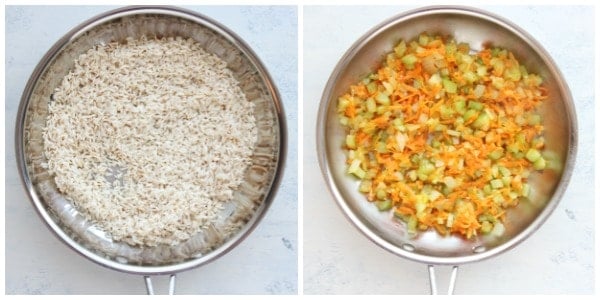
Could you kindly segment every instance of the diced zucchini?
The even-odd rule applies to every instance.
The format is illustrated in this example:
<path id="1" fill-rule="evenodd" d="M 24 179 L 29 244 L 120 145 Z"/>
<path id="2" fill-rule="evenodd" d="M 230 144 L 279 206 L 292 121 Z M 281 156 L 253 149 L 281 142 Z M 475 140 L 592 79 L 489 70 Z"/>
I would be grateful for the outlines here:
<path id="1" fill-rule="evenodd" d="M 539 157 L 534 163 L 534 169 L 537 170 L 542 170 L 546 168 L 546 162 L 544 158 L 543 157 Z"/>
<path id="2" fill-rule="evenodd" d="M 493 226 L 488 220 L 482 222 L 481 227 L 480 229 L 483 234 L 487 234 L 491 232 L 493 227 Z"/>
<path id="3" fill-rule="evenodd" d="M 538 114 L 530 114 L 528 120 L 528 124 L 533 126 L 534 125 L 540 125 L 541 123 L 541 116 Z"/>
<path id="4" fill-rule="evenodd" d="M 404 65 L 406 69 L 412 70 L 414 68 L 414 64 L 417 62 L 418 58 L 413 54 L 409 54 L 402 57 L 401 60 Z"/>
<path id="5" fill-rule="evenodd" d="M 469 54 L 470 50 L 471 50 L 469 44 L 467 43 L 459 43 L 457 46 L 457 51 L 461 52 L 463 54 Z"/>
<path id="6" fill-rule="evenodd" d="M 481 66 L 477 67 L 477 75 L 481 77 L 483 77 L 487 75 L 487 68 L 484 66 Z"/>
<path id="7" fill-rule="evenodd" d="M 391 83 L 387 81 L 380 82 L 384 87 L 388 95 L 391 95 L 393 93 L 394 89 L 394 84 Z"/>
<path id="8" fill-rule="evenodd" d="M 501 175 L 505 177 L 507 176 L 511 176 L 511 171 L 507 168 L 503 166 L 499 166 L 498 169 Z"/>
<path id="9" fill-rule="evenodd" d="M 457 84 L 452 81 L 448 79 L 443 79 L 442 83 L 443 83 L 444 90 L 448 93 L 454 94 L 457 90 Z"/>
<path id="10" fill-rule="evenodd" d="M 505 67 L 504 63 L 501 59 L 497 58 L 492 58 L 490 61 L 491 66 L 492 64 L 494 74 L 497 76 L 501 76 L 504 72 Z"/>
<path id="11" fill-rule="evenodd" d="M 529 197 L 530 191 L 530 185 L 526 183 L 525 182 L 522 186 L 521 195 L 524 197 Z"/>
<path id="12" fill-rule="evenodd" d="M 509 153 L 515 154 L 519 152 L 519 146 L 517 144 L 513 143 L 513 144 L 508 145 L 506 148 Z"/>
<path id="13" fill-rule="evenodd" d="M 544 137 L 540 136 L 533 139 L 531 143 L 531 147 L 534 148 L 538 149 L 543 147 L 545 143 L 545 141 Z"/>
<path id="14" fill-rule="evenodd" d="M 538 76 L 533 74 L 529 74 L 526 79 L 527 83 L 530 85 L 537 86 L 541 85 L 542 81 L 541 77 Z"/>
<path id="15" fill-rule="evenodd" d="M 382 153 L 380 154 L 386 153 L 388 152 L 386 143 L 384 142 L 378 142 L 377 145 L 377 149 L 376 149 L 378 153 Z"/>
<path id="16" fill-rule="evenodd" d="M 377 83 L 375 82 L 369 82 L 371 83 L 367 84 L 366 88 L 367 88 L 368 93 L 372 94 L 376 92 L 377 90 Z"/>
<path id="17" fill-rule="evenodd" d="M 509 176 L 505 176 L 501 178 L 503 185 L 508 187 L 509 185 L 510 187 L 511 177 Z"/>
<path id="18" fill-rule="evenodd" d="M 388 94 L 385 92 L 379 92 L 377 95 L 375 100 L 380 104 L 385 105 L 390 105 L 390 99 L 389 94 Z"/>
<path id="19" fill-rule="evenodd" d="M 437 73 L 435 74 L 434 74 L 428 79 L 428 83 L 430 86 L 434 86 L 438 85 L 442 83 L 442 79 L 440 75 Z"/>
<path id="20" fill-rule="evenodd" d="M 503 187 L 504 187 L 504 185 L 501 179 L 494 179 L 490 181 L 490 184 L 493 189 L 499 189 Z"/>
<path id="21" fill-rule="evenodd" d="M 498 178 L 499 176 L 499 172 L 498 165 L 494 164 L 490 169 L 491 174 L 493 178 Z"/>
<path id="22" fill-rule="evenodd" d="M 407 177 L 412 181 L 416 181 L 417 179 L 417 172 L 414 170 L 412 170 L 407 173 Z"/>
<path id="23" fill-rule="evenodd" d="M 492 193 L 492 188 L 490 184 L 485 184 L 487 185 L 484 185 L 483 189 L 483 193 L 486 195 L 491 195 Z"/>
<path id="24" fill-rule="evenodd" d="M 342 111 L 346 109 L 349 105 L 350 104 L 350 100 L 349 99 L 344 97 L 340 97 L 338 100 L 338 110 Z"/>
<path id="25" fill-rule="evenodd" d="M 426 34 L 420 34 L 418 38 L 419 44 L 422 46 L 427 46 L 430 41 L 430 37 Z"/>
<path id="26" fill-rule="evenodd" d="M 475 97 L 478 99 L 482 97 L 485 92 L 485 86 L 480 84 L 476 86 L 473 92 Z"/>
<path id="27" fill-rule="evenodd" d="M 417 221 L 418 221 L 416 217 L 411 215 L 407 223 L 407 231 L 412 234 L 416 233 L 417 225 Z"/>
<path id="28" fill-rule="evenodd" d="M 380 211 L 386 211 L 390 210 L 393 206 L 392 200 L 386 199 L 388 200 L 383 200 L 377 201 L 377 207 L 379 210 Z"/>
<path id="29" fill-rule="evenodd" d="M 367 99 L 366 102 L 367 111 L 371 113 L 375 113 L 377 109 L 377 107 L 376 103 L 374 99 L 370 97 L 370 98 Z"/>
<path id="30" fill-rule="evenodd" d="M 472 125 L 474 128 L 486 131 L 489 129 L 490 122 L 490 118 L 488 114 L 486 112 L 482 112 L 478 117 L 472 124 Z"/>
<path id="31" fill-rule="evenodd" d="M 385 187 L 378 187 L 376 190 L 375 194 L 377 198 L 377 199 L 381 200 L 385 200 L 387 197 L 387 192 L 385 191 Z"/>
<path id="32" fill-rule="evenodd" d="M 401 57 L 405 54 L 406 50 L 407 49 L 406 44 L 404 40 L 402 40 L 394 49 L 394 51 L 397 57 Z"/>
<path id="33" fill-rule="evenodd" d="M 541 153 L 537 150 L 533 148 L 531 148 L 526 152 L 525 157 L 526 159 L 533 163 L 538 160 L 541 156 Z"/>
<path id="34" fill-rule="evenodd" d="M 361 179 L 365 178 L 366 174 L 366 171 L 365 171 L 360 167 L 361 161 L 357 159 L 354 159 L 348 169 L 348 173 L 353 175 L 360 179 Z"/>
<path id="35" fill-rule="evenodd" d="M 463 74 L 463 78 L 469 83 L 471 84 L 478 80 L 478 76 L 473 72 L 472 71 L 468 71 Z"/>
<path id="36" fill-rule="evenodd" d="M 494 226 L 491 232 L 492 235 L 498 237 L 502 235 L 505 231 L 505 228 L 503 224 L 499 222 L 497 222 Z"/>
<path id="37" fill-rule="evenodd" d="M 503 148 L 498 148 L 488 154 L 488 158 L 492 159 L 493 160 L 497 160 L 503 157 L 504 156 L 504 152 Z"/>
<path id="38" fill-rule="evenodd" d="M 504 87 L 505 86 L 504 79 L 500 77 L 492 77 L 492 86 L 497 89 L 500 90 L 502 90 Z"/>
<path id="39" fill-rule="evenodd" d="M 499 194 L 495 194 L 492 199 L 496 205 L 502 205 L 500 204 L 504 203 L 504 198 Z"/>
<path id="40" fill-rule="evenodd" d="M 350 149 L 356 149 L 356 139 L 354 134 L 348 134 L 346 137 L 346 146 Z"/>
<path id="41" fill-rule="evenodd" d="M 474 119 L 478 116 L 478 112 L 477 111 L 473 109 L 469 109 L 462 116 L 465 121 L 466 122 L 467 122 Z"/>
<path id="42" fill-rule="evenodd" d="M 359 187 L 359 191 L 363 193 L 369 193 L 371 188 L 372 182 L 371 180 L 363 180 L 360 185 Z"/>
<path id="43" fill-rule="evenodd" d="M 505 70 L 504 73 L 504 78 L 511 81 L 518 82 L 521 78 L 521 72 L 518 66 L 514 66 L 510 68 Z"/>
<path id="44" fill-rule="evenodd" d="M 448 228 L 452 228 L 454 221 L 455 215 L 451 213 L 450 215 L 449 213 L 446 223 L 446 227 Z"/>
<path id="45" fill-rule="evenodd" d="M 455 112 L 452 108 L 445 105 L 441 105 L 443 106 L 440 106 L 440 117 L 445 120 L 447 119 L 451 119 L 453 116 Z"/>
<path id="46" fill-rule="evenodd" d="M 347 126 L 349 124 L 349 120 L 348 118 L 344 116 L 340 116 L 339 120 L 341 125 Z"/>
<path id="47" fill-rule="evenodd" d="M 419 168 L 417 171 L 418 175 L 420 173 L 427 175 L 428 175 L 434 172 L 435 171 L 435 167 L 433 164 L 426 160 L 422 160 L 420 164 Z"/>
<path id="48" fill-rule="evenodd" d="M 447 44 L 445 48 L 447 57 L 451 57 L 455 55 L 454 54 L 457 52 L 457 47 L 455 43 L 453 42 L 451 42 Z"/>
<path id="49" fill-rule="evenodd" d="M 469 109 L 474 109 L 480 111 L 484 108 L 484 107 L 483 103 L 475 101 L 469 101 L 468 106 Z"/>
<path id="50" fill-rule="evenodd" d="M 454 100 L 456 101 L 453 103 L 454 108 L 458 113 L 463 114 L 466 112 L 466 100 L 462 97 L 458 97 Z"/>

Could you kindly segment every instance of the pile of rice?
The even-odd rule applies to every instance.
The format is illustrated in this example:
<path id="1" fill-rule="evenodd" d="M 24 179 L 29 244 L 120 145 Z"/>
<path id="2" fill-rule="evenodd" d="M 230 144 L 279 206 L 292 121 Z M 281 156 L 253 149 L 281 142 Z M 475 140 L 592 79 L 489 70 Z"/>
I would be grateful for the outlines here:
<path id="1" fill-rule="evenodd" d="M 205 51 L 191 39 L 174 38 L 152 39 L 141 38 L 97 47 L 80 56 L 53 95 L 44 132 L 44 152 L 48 162 L 48 168 L 59 190 L 90 220 L 116 240 L 135 246 L 175 245 L 185 240 L 214 223 L 224 203 L 232 199 L 234 190 L 240 185 L 254 149 L 257 133 L 253 103 L 248 101 L 224 61 Z"/>

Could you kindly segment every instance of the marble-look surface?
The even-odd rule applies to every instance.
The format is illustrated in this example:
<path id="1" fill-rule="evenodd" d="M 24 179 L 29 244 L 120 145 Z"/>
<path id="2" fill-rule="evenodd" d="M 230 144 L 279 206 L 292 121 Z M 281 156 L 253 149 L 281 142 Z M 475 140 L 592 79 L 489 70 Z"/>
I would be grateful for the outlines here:
<path id="1" fill-rule="evenodd" d="M 74 26 L 93 16 L 113 8 L 106 6 L 6 6 L 6 111 L 5 129 L 6 143 L 5 237 L 5 288 L 7 294 L 142 294 L 146 292 L 142 277 L 118 272 L 101 267 L 70 250 L 47 229 L 35 212 L 21 185 L 16 166 L 14 148 L 14 125 L 21 94 L 32 71 L 46 51 L 64 34 Z M 178 274 L 176 288 L 177 294 L 297 294 L 297 80 L 297 8 L 293 6 L 268 7 L 264 6 L 197 6 L 188 8 L 213 18 L 238 34 L 257 54 L 271 74 L 281 94 L 287 118 L 289 140 L 286 167 L 280 188 L 272 205 L 259 225 L 241 244 L 219 259 L 201 267 Z M 166 293 L 168 278 L 154 277 L 155 292 Z"/>
<path id="2" fill-rule="evenodd" d="M 576 164 L 570 184 L 561 202 L 552 215 L 536 233 L 515 248 L 496 257 L 482 262 L 464 265 L 459 268 L 455 294 L 594 294 L 594 70 L 594 32 L 593 7 L 561 6 L 530 7 L 526 6 L 505 7 L 481 7 L 512 21 L 535 37 L 551 55 L 558 65 L 571 88 L 578 118 L 579 140 Z M 335 65 L 350 45 L 369 29 L 390 17 L 414 7 L 358 6 L 332 7 L 304 7 L 304 124 L 303 128 L 304 152 L 304 294 L 429 294 L 428 276 L 426 266 L 396 256 L 375 245 L 350 224 L 329 194 L 318 165 L 315 142 L 315 129 L 318 106 L 323 89 Z M 439 292 L 447 291 L 450 268 L 437 268 Z"/>

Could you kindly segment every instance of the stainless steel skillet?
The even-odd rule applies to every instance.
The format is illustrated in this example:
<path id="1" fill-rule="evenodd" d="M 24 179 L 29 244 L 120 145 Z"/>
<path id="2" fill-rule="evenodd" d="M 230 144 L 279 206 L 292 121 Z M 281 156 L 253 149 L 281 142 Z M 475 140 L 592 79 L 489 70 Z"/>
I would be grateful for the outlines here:
<path id="1" fill-rule="evenodd" d="M 432 294 L 437 292 L 434 273 L 434 265 L 454 265 L 449 292 L 453 290 L 458 265 L 480 261 L 497 255 L 514 247 L 536 231 L 554 210 L 566 188 L 574 166 L 577 144 L 577 125 L 573 101 L 567 84 L 550 56 L 535 39 L 508 20 L 478 9 L 466 7 L 440 6 L 421 8 L 397 15 L 376 26 L 357 40 L 339 61 L 329 79 L 322 95 L 317 122 L 317 147 L 319 163 L 326 181 L 338 205 L 354 226 L 379 246 L 397 255 L 429 266 Z M 484 236 L 469 241 L 457 236 L 442 237 L 433 231 L 424 232 L 412 238 L 407 234 L 405 224 L 392 218 L 389 214 L 379 212 L 358 190 L 358 182 L 346 173 L 345 156 L 342 147 L 345 135 L 336 115 L 337 98 L 348 90 L 349 86 L 358 81 L 378 67 L 384 57 L 400 39 L 411 40 L 423 32 L 453 36 L 457 41 L 469 43 L 472 48 L 479 49 L 487 43 L 509 49 L 530 70 L 541 75 L 549 92 L 550 97 L 540 109 L 546 129 L 547 149 L 558 154 L 559 168 L 535 174 L 530 181 L 533 191 L 529 201 L 524 201 L 508 213 L 505 233 L 500 237 Z"/>
<path id="2" fill-rule="evenodd" d="M 273 200 L 282 175 L 286 151 L 286 132 L 285 117 L 279 94 L 268 72 L 258 57 L 246 43 L 233 32 L 217 22 L 195 12 L 173 7 L 135 6 L 113 10 L 87 20 L 63 36 L 44 56 L 32 74 L 23 93 L 18 113 L 16 127 L 16 149 L 19 171 L 24 185 L 35 209 L 53 233 L 73 250 L 96 263 L 115 270 L 146 276 L 148 292 L 153 292 L 149 275 L 171 275 L 171 292 L 174 291 L 175 274 L 207 263 L 219 257 L 240 243 L 259 223 Z M 247 98 L 256 104 L 254 113 L 259 131 L 252 162 L 245 175 L 245 182 L 241 184 L 234 198 L 222 212 L 217 223 L 183 243 L 175 246 L 135 247 L 113 241 L 110 236 L 89 222 L 56 188 L 52 178 L 42 166 L 45 162 L 41 134 L 47 113 L 51 95 L 78 56 L 94 46 L 141 35 L 149 37 L 178 36 L 195 39 L 207 51 L 215 54 L 228 63 Z M 228 228 L 237 228 L 234 234 L 226 236 L 222 234 Z"/>

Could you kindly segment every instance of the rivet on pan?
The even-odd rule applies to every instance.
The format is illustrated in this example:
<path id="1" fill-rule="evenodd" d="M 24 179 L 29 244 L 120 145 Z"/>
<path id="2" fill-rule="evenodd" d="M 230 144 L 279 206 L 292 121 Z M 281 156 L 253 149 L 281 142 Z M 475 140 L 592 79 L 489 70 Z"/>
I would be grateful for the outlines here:
<path id="1" fill-rule="evenodd" d="M 473 252 L 476 253 L 481 253 L 485 251 L 486 250 L 485 246 L 481 245 L 479 246 L 477 246 L 473 248 Z"/>
<path id="2" fill-rule="evenodd" d="M 401 246 L 404 250 L 412 252 L 414 252 L 415 248 L 413 245 L 406 243 Z"/>

